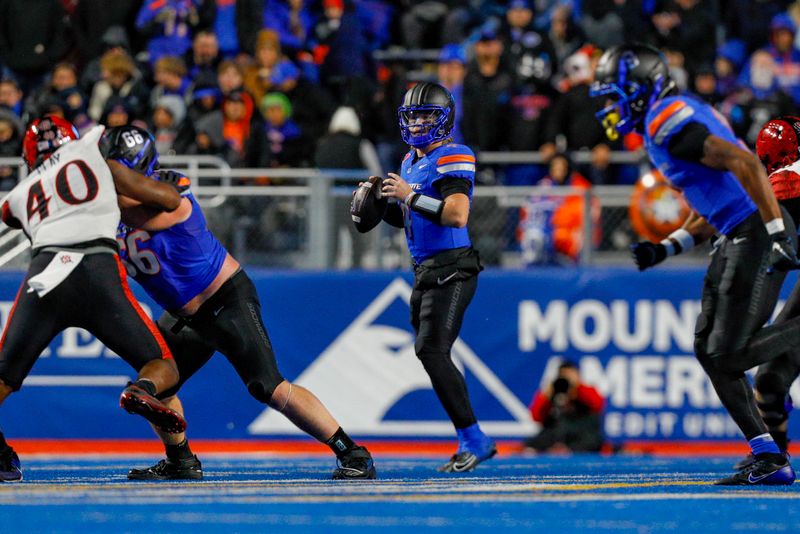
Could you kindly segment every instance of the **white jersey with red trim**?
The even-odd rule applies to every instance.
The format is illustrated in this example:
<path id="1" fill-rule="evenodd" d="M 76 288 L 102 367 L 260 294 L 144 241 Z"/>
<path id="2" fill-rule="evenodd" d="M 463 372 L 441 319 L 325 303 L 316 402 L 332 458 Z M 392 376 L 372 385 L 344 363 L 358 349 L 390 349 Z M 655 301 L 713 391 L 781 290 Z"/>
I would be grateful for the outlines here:
<path id="1" fill-rule="evenodd" d="M 21 226 L 35 248 L 51 245 L 67 246 L 103 238 L 114 241 L 120 217 L 115 186 L 111 172 L 97 145 L 104 131 L 104 126 L 96 126 L 79 139 L 64 144 L 34 170 L 7 195 L 2 204 L 2 216 L 4 221 L 15 226 Z"/>
<path id="2" fill-rule="evenodd" d="M 785 200 L 800 197 L 800 160 L 775 171 L 768 176 L 777 200 Z"/>

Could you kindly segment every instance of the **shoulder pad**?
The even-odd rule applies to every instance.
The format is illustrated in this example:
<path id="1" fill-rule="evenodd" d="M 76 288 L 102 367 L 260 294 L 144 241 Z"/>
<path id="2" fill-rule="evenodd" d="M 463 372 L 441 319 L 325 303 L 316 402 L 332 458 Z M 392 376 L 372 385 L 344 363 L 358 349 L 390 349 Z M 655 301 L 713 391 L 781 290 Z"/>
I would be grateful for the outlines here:
<path id="1" fill-rule="evenodd" d="M 648 136 L 652 139 L 655 144 L 660 144 L 672 134 L 680 130 L 680 127 L 691 117 L 695 114 L 694 108 L 684 99 L 680 97 L 676 97 L 667 99 L 652 109 L 648 115 L 646 121 L 646 131 Z"/>

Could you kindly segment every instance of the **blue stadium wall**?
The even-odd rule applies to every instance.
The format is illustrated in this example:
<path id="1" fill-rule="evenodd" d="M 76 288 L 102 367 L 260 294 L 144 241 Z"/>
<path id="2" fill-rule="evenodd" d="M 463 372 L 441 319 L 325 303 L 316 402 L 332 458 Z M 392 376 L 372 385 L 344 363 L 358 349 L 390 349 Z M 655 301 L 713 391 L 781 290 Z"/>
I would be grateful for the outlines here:
<path id="1" fill-rule="evenodd" d="M 527 408 L 535 389 L 551 380 L 562 357 L 578 362 L 585 381 L 596 385 L 606 397 L 605 431 L 610 440 L 731 440 L 739 436 L 692 354 L 692 338 L 703 274 L 701 269 L 663 269 L 641 274 L 629 269 L 485 271 L 453 352 L 455 360 L 466 376 L 474 407 L 484 427 L 496 437 L 522 437 L 534 432 Z M 454 435 L 414 353 L 408 306 L 411 278 L 407 273 L 327 272 L 297 273 L 250 270 L 262 300 L 262 312 L 284 376 L 313 390 L 352 434 L 385 439 L 434 438 Z M 0 425 L 9 437 L 24 438 L 150 438 L 148 425 L 118 409 L 118 393 L 132 374 L 127 365 L 86 332 L 72 328 L 57 338 L 37 363 L 21 391 L 10 398 L 0 410 Z M 216 355 L 181 391 L 192 438 L 239 439 L 296 436 L 297 432 L 283 417 L 253 400 L 224 356 Z M 1 273 L 0 278 L 0 313 L 5 323 L 23 273 Z M 134 283 L 135 294 L 156 317 L 160 311 Z"/>

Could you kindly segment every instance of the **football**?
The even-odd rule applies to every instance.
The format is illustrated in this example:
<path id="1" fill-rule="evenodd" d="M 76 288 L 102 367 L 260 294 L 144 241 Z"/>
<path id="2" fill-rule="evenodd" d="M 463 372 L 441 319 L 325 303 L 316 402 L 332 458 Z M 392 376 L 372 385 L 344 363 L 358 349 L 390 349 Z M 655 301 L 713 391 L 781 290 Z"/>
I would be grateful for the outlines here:
<path id="1" fill-rule="evenodd" d="M 381 194 L 382 178 L 377 176 L 371 176 L 368 180 L 359 186 L 353 197 L 350 211 L 352 219 L 357 230 L 361 233 L 365 233 L 375 228 L 382 219 L 386 211 L 388 199 Z"/>

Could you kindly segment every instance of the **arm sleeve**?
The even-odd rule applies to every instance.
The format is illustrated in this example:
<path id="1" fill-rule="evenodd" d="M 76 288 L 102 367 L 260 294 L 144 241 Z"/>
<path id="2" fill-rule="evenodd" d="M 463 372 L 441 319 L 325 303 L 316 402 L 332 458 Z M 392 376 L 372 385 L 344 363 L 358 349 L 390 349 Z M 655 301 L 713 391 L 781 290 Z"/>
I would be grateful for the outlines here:
<path id="1" fill-rule="evenodd" d="M 604 403 L 604 399 L 595 388 L 584 384 L 580 384 L 577 389 L 577 400 L 589 408 L 592 413 L 599 413 L 602 411 Z"/>
<path id="2" fill-rule="evenodd" d="M 540 423 L 544 422 L 550 410 L 551 404 L 549 399 L 541 392 L 537 392 L 531 404 L 530 409 L 531 415 L 533 420 Z"/>
<path id="3" fill-rule="evenodd" d="M 469 195 L 472 185 L 470 181 L 464 178 L 446 177 L 434 183 L 434 185 L 443 199 L 444 199 L 453 194 L 459 193 Z"/>
<path id="4" fill-rule="evenodd" d="M 669 154 L 675 158 L 695 163 L 699 163 L 703 156 L 703 147 L 705 141 L 711 134 L 706 126 L 697 122 L 693 121 L 688 123 L 678 132 L 670 138 L 667 148 Z"/>
<path id="5" fill-rule="evenodd" d="M 390 202 L 387 207 L 386 213 L 384 215 L 383 220 L 392 226 L 399 228 L 404 228 L 404 218 L 402 210 L 399 203 L 395 202 Z"/>

